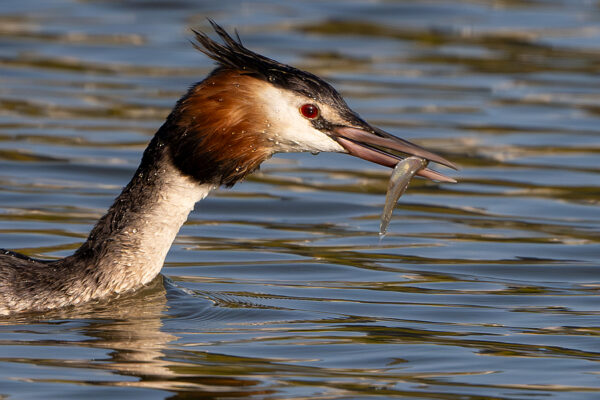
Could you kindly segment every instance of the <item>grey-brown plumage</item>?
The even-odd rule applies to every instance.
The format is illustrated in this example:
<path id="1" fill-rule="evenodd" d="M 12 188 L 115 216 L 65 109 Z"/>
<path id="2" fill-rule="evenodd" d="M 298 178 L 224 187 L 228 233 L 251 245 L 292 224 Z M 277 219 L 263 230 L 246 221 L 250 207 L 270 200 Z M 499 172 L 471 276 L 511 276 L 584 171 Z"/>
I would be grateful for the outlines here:
<path id="1" fill-rule="evenodd" d="M 46 261 L 36 260 L 11 251 L 0 251 L 0 315 L 26 311 L 39 311 L 77 304 L 119 293 L 126 293 L 150 282 L 158 273 L 171 241 L 195 202 L 209 192 L 205 185 L 199 185 L 178 173 L 172 164 L 166 147 L 156 137 L 150 144 L 144 155 L 142 162 L 131 181 L 107 212 L 97 223 L 82 246 L 72 255 L 58 261 Z M 180 202 L 187 203 L 182 207 L 177 207 Z M 176 196 L 181 198 L 169 199 Z"/>

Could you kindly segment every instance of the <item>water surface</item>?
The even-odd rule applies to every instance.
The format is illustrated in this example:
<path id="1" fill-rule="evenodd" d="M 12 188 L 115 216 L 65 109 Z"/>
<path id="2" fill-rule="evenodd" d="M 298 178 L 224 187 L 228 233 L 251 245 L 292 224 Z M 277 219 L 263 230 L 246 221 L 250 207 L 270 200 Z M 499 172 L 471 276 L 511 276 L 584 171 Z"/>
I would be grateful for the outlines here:
<path id="1" fill-rule="evenodd" d="M 306 398 L 349 399 L 401 397 L 419 399 L 592 399 L 600 396 L 600 24 L 600 4 L 596 1 L 309 1 L 301 2 L 133 1 L 4 0 L 0 6 L 0 246 L 38 257 L 54 258 L 71 254 L 130 178 L 146 144 L 180 95 L 212 69 L 212 62 L 191 47 L 189 27 L 208 30 L 207 16 L 231 29 L 237 28 L 247 47 L 321 75 L 338 87 L 354 110 L 374 124 L 440 152 L 462 166 L 456 185 L 415 180 L 397 207 L 385 239 L 377 236 L 390 171 L 342 154 L 285 154 L 272 159 L 250 178 L 230 190 L 220 190 L 198 204 L 170 252 L 161 278 L 145 291 L 115 301 L 64 311 L 0 320 L 0 398 L 261 398 Z"/>

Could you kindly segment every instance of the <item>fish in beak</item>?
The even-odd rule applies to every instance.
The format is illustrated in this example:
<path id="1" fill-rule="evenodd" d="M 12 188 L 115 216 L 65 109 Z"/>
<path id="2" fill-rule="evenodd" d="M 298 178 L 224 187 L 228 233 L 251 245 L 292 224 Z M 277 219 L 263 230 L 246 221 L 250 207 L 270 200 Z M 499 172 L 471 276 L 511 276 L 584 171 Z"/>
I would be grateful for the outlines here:
<path id="1" fill-rule="evenodd" d="M 378 128 L 372 127 L 365 123 L 364 128 L 360 128 L 348 126 L 340 126 L 333 128 L 331 133 L 333 138 L 351 155 L 385 166 L 393 168 L 402 160 L 408 156 L 414 156 L 449 167 L 455 170 L 459 168 L 455 164 L 441 156 L 427 150 L 417 145 L 388 133 Z M 423 168 L 416 173 L 416 175 L 429 179 L 441 182 L 457 183 L 455 180 L 429 168 Z"/>

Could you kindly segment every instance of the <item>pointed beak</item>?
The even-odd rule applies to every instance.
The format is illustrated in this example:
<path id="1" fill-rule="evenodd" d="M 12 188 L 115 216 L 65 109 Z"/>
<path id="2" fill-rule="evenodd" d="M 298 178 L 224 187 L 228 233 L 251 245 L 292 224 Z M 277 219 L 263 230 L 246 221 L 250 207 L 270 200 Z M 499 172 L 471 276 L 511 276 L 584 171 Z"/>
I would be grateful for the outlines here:
<path id="1" fill-rule="evenodd" d="M 351 155 L 382 165 L 392 168 L 406 156 L 396 154 L 395 152 L 399 152 L 405 155 L 414 156 L 449 167 L 455 170 L 459 168 L 453 163 L 440 156 L 412 143 L 397 137 L 377 128 L 369 127 L 369 131 L 353 127 L 344 126 L 334 128 L 332 132 L 333 138 Z M 442 182 L 447 182 L 456 183 L 456 180 L 428 168 L 424 168 L 415 174 L 426 178 Z"/>

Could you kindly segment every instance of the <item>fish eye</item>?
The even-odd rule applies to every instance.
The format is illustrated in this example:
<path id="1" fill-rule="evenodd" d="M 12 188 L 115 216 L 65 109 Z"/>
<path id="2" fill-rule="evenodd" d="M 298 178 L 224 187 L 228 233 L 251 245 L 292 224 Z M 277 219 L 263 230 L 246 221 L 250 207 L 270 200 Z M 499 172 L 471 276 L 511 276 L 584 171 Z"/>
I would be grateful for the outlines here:
<path id="1" fill-rule="evenodd" d="M 309 103 L 302 105 L 299 109 L 300 112 L 305 118 L 310 119 L 314 119 L 318 117 L 319 115 L 319 109 L 316 105 Z"/>

